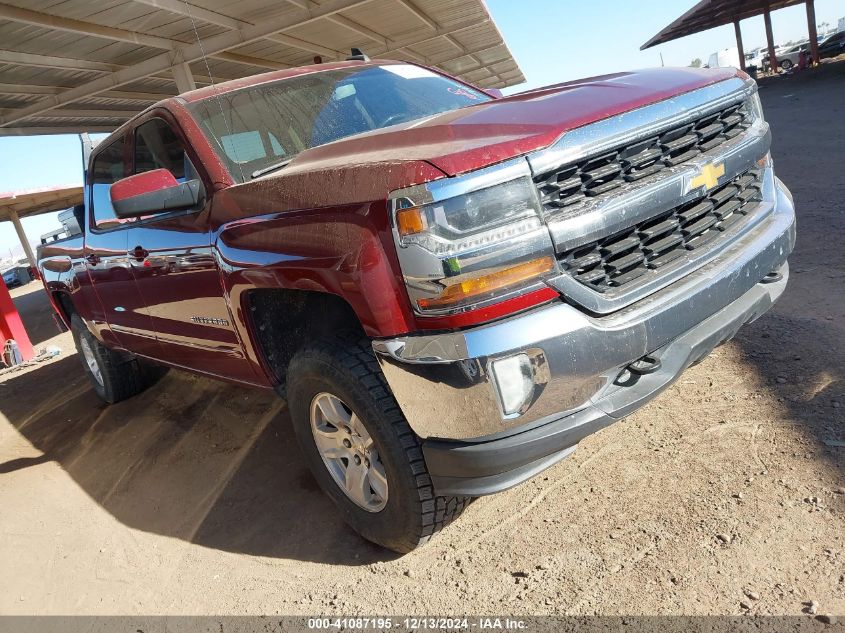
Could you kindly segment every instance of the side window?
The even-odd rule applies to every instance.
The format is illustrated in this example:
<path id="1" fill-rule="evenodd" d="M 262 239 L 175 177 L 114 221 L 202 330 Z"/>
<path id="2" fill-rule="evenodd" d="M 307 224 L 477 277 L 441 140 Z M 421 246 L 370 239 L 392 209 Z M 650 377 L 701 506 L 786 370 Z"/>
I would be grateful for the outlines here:
<path id="1" fill-rule="evenodd" d="M 196 178 L 196 174 L 186 154 L 181 142 L 168 123 L 161 119 L 155 118 L 141 125 L 136 129 L 135 140 L 134 173 L 140 173 L 161 168 L 168 169 L 179 182 Z"/>
<path id="2" fill-rule="evenodd" d="M 94 224 L 96 228 L 103 229 L 113 228 L 125 224 L 127 220 L 121 220 L 115 217 L 109 193 L 111 184 L 123 178 L 125 173 L 124 154 L 124 141 L 121 139 L 114 142 L 103 150 L 99 151 L 93 162 L 93 181 L 91 195 L 93 211 Z"/>

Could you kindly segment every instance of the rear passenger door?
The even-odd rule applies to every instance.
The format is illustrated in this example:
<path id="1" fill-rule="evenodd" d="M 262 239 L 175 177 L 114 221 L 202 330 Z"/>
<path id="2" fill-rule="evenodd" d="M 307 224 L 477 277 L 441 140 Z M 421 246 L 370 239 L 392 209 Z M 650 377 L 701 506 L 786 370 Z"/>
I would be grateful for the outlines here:
<path id="1" fill-rule="evenodd" d="M 161 346 L 162 359 L 171 364 L 214 375 L 255 383 L 255 377 L 233 325 L 228 305 L 224 297 L 219 271 L 211 249 L 208 218 L 213 192 L 211 182 L 197 167 L 200 163 L 190 156 L 176 123 L 167 112 L 155 112 L 137 125 L 133 133 L 133 174 L 161 168 L 168 169 L 179 182 L 200 178 L 203 182 L 206 196 L 197 208 L 173 212 L 163 212 L 139 219 L 129 234 L 129 250 L 132 271 Z"/>

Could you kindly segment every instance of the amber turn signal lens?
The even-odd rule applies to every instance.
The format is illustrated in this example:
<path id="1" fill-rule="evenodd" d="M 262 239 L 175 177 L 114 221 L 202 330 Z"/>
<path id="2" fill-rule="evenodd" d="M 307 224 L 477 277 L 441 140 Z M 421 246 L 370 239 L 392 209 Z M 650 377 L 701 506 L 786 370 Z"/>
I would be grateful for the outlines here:
<path id="1" fill-rule="evenodd" d="M 421 309 L 426 310 L 448 307 L 465 300 L 474 298 L 484 294 L 522 283 L 554 269 L 554 260 L 550 257 L 542 257 L 493 273 L 465 281 L 446 287 L 439 297 L 431 299 L 419 299 L 418 304 Z"/>
<path id="2" fill-rule="evenodd" d="M 397 224 L 397 228 L 400 236 L 405 236 L 422 232 L 426 229 L 426 224 L 422 209 L 418 207 L 412 207 L 410 208 L 402 209 L 398 211 L 396 216 Z"/>

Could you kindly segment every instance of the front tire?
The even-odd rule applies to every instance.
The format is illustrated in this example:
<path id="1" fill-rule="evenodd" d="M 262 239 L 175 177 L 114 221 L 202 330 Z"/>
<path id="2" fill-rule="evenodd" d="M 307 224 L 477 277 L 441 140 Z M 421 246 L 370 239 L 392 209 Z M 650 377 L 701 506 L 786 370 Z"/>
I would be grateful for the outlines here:
<path id="1" fill-rule="evenodd" d="M 793 63 L 789 60 L 787 59 L 782 61 L 780 65 L 783 70 L 786 71 L 790 70 L 793 66 Z"/>
<path id="2" fill-rule="evenodd" d="M 108 349 L 99 342 L 88 329 L 81 317 L 73 315 L 71 319 L 71 330 L 80 360 L 94 390 L 101 399 L 110 404 L 126 399 L 143 391 L 145 387 L 144 373 L 140 363 L 135 357 Z"/>
<path id="3" fill-rule="evenodd" d="M 288 371 L 288 400 L 295 433 L 310 468 L 321 488 L 335 503 L 350 526 L 366 539 L 399 553 L 407 553 L 423 544 L 460 514 L 468 502 L 468 498 L 435 496 L 418 438 L 410 428 L 388 387 L 367 339 L 352 335 L 319 341 L 299 351 L 291 361 Z"/>

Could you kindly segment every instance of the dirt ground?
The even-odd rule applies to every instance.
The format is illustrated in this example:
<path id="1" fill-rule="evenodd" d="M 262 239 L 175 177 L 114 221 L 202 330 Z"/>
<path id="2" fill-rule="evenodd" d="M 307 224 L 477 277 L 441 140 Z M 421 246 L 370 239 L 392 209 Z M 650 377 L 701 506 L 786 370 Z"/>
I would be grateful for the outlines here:
<path id="1" fill-rule="evenodd" d="M 845 62 L 814 73 L 763 81 L 761 93 L 774 136 L 773 154 L 777 173 L 794 192 L 799 218 L 799 235 L 788 292 L 772 312 L 747 328 L 642 411 L 584 441 L 572 457 L 517 489 L 479 500 L 430 545 L 402 558 L 390 555 L 351 534 L 315 485 L 295 447 L 285 404 L 274 397 L 171 371 L 148 392 L 108 409 L 99 403 L 80 372 L 69 335 L 54 336 L 40 288 L 35 283 L 14 292 L 38 346 L 54 344 L 65 350 L 60 357 L 26 372 L 0 377 L 0 609 L 3 614 L 569 614 L 800 614 L 814 600 L 819 614 L 845 614 L 845 292 Z"/>

